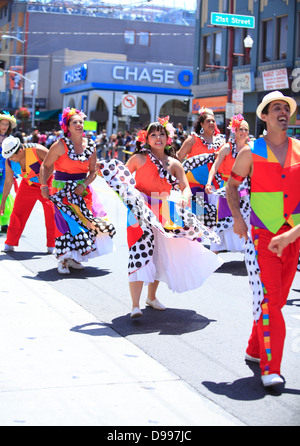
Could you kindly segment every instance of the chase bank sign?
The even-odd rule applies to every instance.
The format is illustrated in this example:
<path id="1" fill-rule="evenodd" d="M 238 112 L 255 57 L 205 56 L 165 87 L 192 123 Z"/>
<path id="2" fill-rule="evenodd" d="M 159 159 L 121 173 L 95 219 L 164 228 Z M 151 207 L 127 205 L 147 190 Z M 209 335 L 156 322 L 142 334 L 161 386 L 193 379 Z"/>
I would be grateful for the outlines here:
<path id="1" fill-rule="evenodd" d="M 115 65 L 112 69 L 112 76 L 114 80 L 119 81 L 123 81 L 139 83 L 159 84 L 174 85 L 178 81 L 182 86 L 187 87 L 191 85 L 193 81 L 193 73 L 189 70 L 183 70 L 178 73 L 175 69 L 157 68 L 158 67 L 152 68 L 143 66 L 121 65 Z"/>
<path id="2" fill-rule="evenodd" d="M 87 77 L 87 70 L 88 72 L 87 64 L 83 64 L 83 65 L 71 69 L 64 72 L 64 83 L 66 84 L 70 84 L 81 81 L 85 81 Z"/>
<path id="3" fill-rule="evenodd" d="M 96 59 L 92 59 L 83 64 L 71 66 L 64 69 L 62 73 L 62 88 L 60 92 L 63 94 L 68 94 L 74 92 L 93 90 L 103 90 L 122 91 L 129 90 L 133 92 L 137 92 L 178 95 L 191 95 L 190 87 L 193 83 L 193 76 L 192 67 L 180 66 L 165 64 L 140 63 L 102 60 Z"/>

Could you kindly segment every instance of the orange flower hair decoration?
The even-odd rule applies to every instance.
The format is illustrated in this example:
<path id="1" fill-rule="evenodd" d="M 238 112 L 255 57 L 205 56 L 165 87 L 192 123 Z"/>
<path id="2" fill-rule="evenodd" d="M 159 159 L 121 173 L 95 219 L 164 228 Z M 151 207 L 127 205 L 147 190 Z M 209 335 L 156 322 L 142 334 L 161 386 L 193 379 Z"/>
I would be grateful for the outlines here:
<path id="1" fill-rule="evenodd" d="M 137 141 L 142 142 L 140 143 L 145 144 L 146 142 L 147 135 L 147 131 L 145 130 L 140 130 L 137 134 Z"/>
<path id="2" fill-rule="evenodd" d="M 236 133 L 236 131 L 239 127 L 241 123 L 244 119 L 244 117 L 240 114 L 233 116 L 228 127 L 231 131 L 231 132 Z"/>

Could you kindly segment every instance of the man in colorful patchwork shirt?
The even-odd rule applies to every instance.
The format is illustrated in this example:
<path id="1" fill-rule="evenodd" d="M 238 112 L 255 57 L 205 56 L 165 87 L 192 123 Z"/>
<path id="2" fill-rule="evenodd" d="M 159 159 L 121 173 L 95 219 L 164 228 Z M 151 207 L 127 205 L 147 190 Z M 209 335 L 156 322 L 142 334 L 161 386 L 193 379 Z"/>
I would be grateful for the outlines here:
<path id="1" fill-rule="evenodd" d="M 261 285 L 264 294 L 261 303 L 261 314 L 258 320 L 254 322 L 253 329 L 246 352 L 246 359 L 259 362 L 264 386 L 273 386 L 284 382 L 280 374 L 280 370 L 285 337 L 285 324 L 281 310 L 286 303 L 291 286 L 296 272 L 299 254 L 299 238 L 287 246 L 280 257 L 268 249 L 270 242 L 273 237 L 284 233 L 300 223 L 300 141 L 287 137 L 287 133 L 290 117 L 297 109 L 297 105 L 294 99 L 284 96 L 280 91 L 274 91 L 265 96 L 256 111 L 258 117 L 265 122 L 267 129 L 267 134 L 262 138 L 257 139 L 250 148 L 244 147 L 237 158 L 227 186 L 227 198 L 234 220 L 234 232 L 248 240 L 247 227 L 239 210 L 239 198 L 237 190 L 242 180 L 249 175 L 251 179 L 251 214 L 252 236 L 259 268 Z"/>

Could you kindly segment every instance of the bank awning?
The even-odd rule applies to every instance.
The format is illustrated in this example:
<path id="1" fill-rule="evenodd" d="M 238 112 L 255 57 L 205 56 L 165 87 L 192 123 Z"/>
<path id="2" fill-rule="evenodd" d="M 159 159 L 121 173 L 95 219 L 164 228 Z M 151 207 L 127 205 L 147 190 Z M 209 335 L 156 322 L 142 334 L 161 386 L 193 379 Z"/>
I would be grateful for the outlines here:
<path id="1" fill-rule="evenodd" d="M 36 115 L 35 118 L 36 121 L 45 121 L 49 120 L 53 121 L 57 121 L 59 120 L 59 116 L 62 112 L 61 109 L 55 109 L 53 110 L 43 111 L 38 114 L 40 115 Z"/>

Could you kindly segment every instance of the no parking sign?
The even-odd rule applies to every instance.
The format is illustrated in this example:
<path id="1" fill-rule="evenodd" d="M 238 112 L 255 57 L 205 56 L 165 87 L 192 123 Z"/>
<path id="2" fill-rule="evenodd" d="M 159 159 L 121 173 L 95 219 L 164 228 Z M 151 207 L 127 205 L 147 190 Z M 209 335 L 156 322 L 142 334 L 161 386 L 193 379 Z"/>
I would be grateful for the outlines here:
<path id="1" fill-rule="evenodd" d="M 137 96 L 135 95 L 130 94 L 126 94 L 122 96 L 122 115 L 128 115 L 133 116 L 137 114 Z"/>

